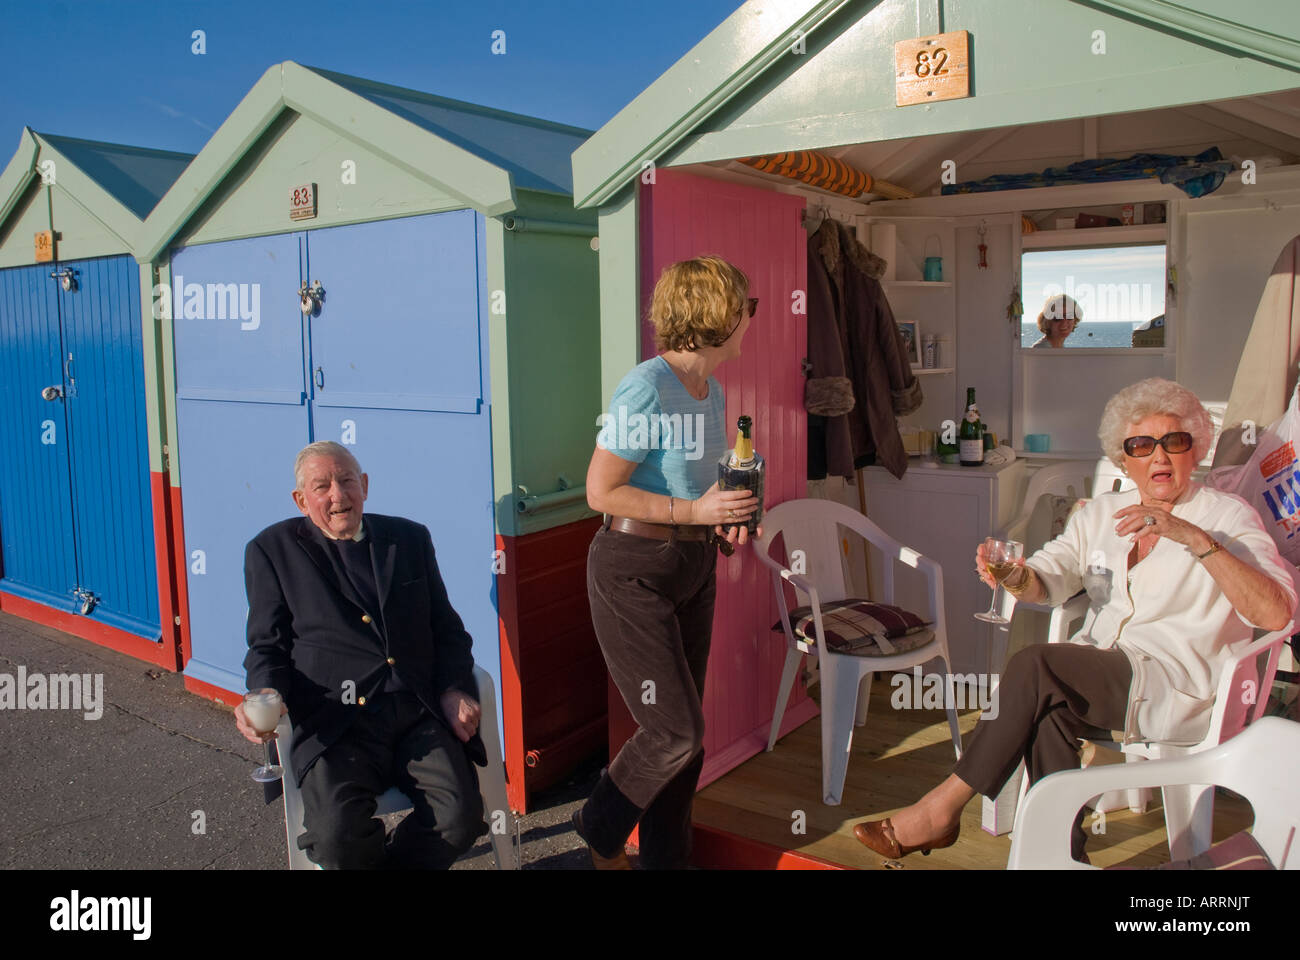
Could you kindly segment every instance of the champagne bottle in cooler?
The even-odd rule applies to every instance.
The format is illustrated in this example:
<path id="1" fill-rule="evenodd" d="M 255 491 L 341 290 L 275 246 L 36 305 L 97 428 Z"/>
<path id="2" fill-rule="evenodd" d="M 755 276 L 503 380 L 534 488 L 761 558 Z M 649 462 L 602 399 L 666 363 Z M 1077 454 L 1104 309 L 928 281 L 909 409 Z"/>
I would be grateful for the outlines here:
<path id="1" fill-rule="evenodd" d="M 962 466 L 982 466 L 984 461 L 983 441 L 979 410 L 975 398 L 975 389 L 968 387 L 966 408 L 958 431 L 959 451 L 959 461 Z"/>
<path id="2" fill-rule="evenodd" d="M 748 490 L 759 500 L 757 509 L 743 522 L 752 537 L 762 517 L 764 483 L 766 464 L 764 458 L 754 451 L 752 433 L 752 417 L 743 414 L 737 420 L 738 432 L 734 448 L 723 455 L 718 464 L 718 484 L 720 490 Z M 725 534 L 743 523 L 723 523 L 722 528 Z"/>

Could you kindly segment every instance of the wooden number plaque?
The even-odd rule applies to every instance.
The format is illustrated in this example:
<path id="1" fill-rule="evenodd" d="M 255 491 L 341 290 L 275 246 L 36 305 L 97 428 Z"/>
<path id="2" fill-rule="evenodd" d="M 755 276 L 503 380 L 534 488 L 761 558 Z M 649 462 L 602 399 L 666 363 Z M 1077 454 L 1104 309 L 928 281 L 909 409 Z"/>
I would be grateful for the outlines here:
<path id="1" fill-rule="evenodd" d="M 896 89 L 896 104 L 900 106 L 969 97 L 970 93 L 969 81 L 968 32 L 963 30 L 896 42 L 895 47 Z"/>
<path id="2" fill-rule="evenodd" d="M 52 230 L 36 231 L 34 241 L 35 263 L 53 262 L 54 257 L 54 239 Z"/>

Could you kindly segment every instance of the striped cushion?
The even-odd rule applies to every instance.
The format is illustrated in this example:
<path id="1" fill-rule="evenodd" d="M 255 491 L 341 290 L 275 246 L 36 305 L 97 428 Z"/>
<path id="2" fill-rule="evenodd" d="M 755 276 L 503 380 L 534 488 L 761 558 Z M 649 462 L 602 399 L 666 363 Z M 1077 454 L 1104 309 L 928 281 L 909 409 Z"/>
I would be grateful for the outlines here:
<path id="1" fill-rule="evenodd" d="M 858 656 L 879 657 L 908 652 L 929 643 L 935 634 L 927 628 L 932 624 L 897 606 L 850 598 L 822 604 L 822 618 L 827 632 L 826 645 L 831 652 Z M 816 642 L 816 630 L 811 606 L 804 606 L 790 611 L 794 635 L 812 644 Z M 774 631 L 784 629 L 779 621 L 773 627 Z"/>

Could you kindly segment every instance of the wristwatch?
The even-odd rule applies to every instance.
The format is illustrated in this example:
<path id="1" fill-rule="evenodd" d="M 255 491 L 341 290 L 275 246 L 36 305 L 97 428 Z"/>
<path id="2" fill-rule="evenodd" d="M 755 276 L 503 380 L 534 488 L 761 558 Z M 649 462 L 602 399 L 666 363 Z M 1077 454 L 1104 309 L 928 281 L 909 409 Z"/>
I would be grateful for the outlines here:
<path id="1" fill-rule="evenodd" d="M 1217 552 L 1223 549 L 1222 544 L 1211 536 L 1210 541 L 1210 547 L 1204 553 L 1196 555 L 1196 559 L 1203 561 L 1204 559 Z"/>

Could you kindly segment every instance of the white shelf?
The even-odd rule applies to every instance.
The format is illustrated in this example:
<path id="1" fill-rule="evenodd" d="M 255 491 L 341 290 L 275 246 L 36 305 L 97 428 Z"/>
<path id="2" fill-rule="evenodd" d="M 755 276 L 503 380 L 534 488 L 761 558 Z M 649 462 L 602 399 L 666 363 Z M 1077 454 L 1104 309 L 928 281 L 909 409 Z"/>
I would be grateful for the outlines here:
<path id="1" fill-rule="evenodd" d="M 881 286 L 890 287 L 923 288 L 950 288 L 954 285 L 952 281 L 920 281 L 880 280 Z"/>
<path id="2" fill-rule="evenodd" d="M 911 370 L 914 375 L 947 374 L 955 372 L 955 368 L 950 367 L 946 368 L 926 368 L 915 366 L 911 366 Z"/>
<path id="3" fill-rule="evenodd" d="M 1102 455 L 1100 450 L 1086 451 L 1053 450 L 1040 452 L 1021 449 L 1016 449 L 1015 452 L 1018 458 L 1029 460 L 1074 460 L 1096 462 Z"/>
<path id="4" fill-rule="evenodd" d="M 1167 241 L 1167 225 L 1162 223 L 1077 229 L 1041 230 L 1021 236 L 1021 249 L 1037 249 L 1133 243 L 1162 243 Z"/>

